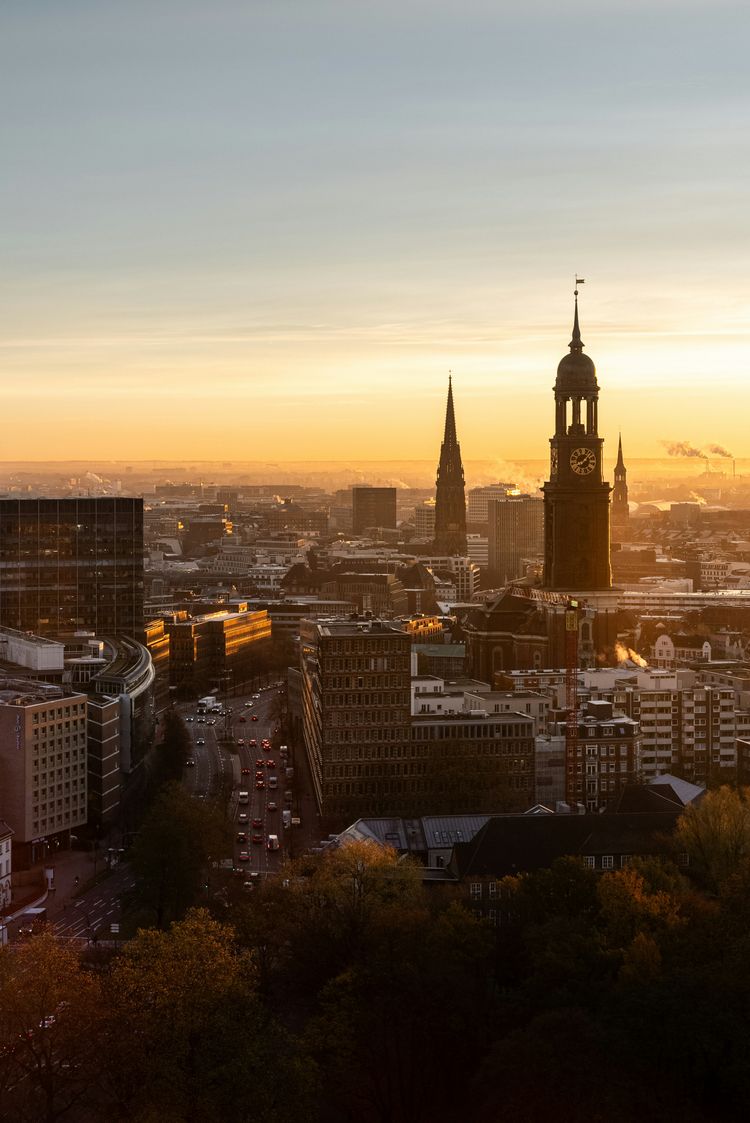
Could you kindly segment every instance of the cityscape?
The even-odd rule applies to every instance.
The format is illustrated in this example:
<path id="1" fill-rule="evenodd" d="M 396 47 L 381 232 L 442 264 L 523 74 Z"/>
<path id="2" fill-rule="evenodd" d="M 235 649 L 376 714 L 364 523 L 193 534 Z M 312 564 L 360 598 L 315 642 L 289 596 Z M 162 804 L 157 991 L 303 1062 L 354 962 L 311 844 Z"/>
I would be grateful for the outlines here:
<path id="1" fill-rule="evenodd" d="M 750 1115 L 748 904 L 750 889 L 750 490 L 745 279 L 738 104 L 748 96 L 742 40 L 750 19 L 738 5 L 685 0 L 600 7 L 442 2 L 366 9 L 332 0 L 111 7 L 12 4 L 5 15 L 11 112 L 7 124 L 8 320 L 0 332 L 6 411 L 0 466 L 0 1123 L 72 1123 L 502 1123 L 738 1123 Z M 710 148 L 723 156 L 709 181 L 692 158 Z"/>

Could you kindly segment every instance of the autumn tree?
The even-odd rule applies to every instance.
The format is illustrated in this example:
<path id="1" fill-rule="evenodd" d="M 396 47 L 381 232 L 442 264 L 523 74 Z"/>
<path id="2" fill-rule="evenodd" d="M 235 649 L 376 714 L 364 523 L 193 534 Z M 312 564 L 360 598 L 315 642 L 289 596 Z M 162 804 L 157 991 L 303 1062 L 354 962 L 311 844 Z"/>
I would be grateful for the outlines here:
<path id="1" fill-rule="evenodd" d="M 118 1046 L 108 1052 L 108 1082 L 123 1118 L 144 1123 L 148 1120 L 165 1119 L 189 1123 L 271 1123 L 303 1109 L 312 1089 L 313 1071 L 294 1048 L 293 1043 L 258 1001 L 253 956 L 238 946 L 232 929 L 215 921 L 206 910 L 194 910 L 167 932 L 144 930 L 128 944 L 114 968 L 108 988 L 111 1038 Z"/>
<path id="2" fill-rule="evenodd" d="M 675 837 L 677 848 L 687 853 L 691 869 L 703 885 L 714 893 L 750 858 L 750 808 L 747 788 L 741 794 L 726 786 L 706 793 L 700 803 L 688 805 L 679 818 Z"/>
<path id="3" fill-rule="evenodd" d="M 0 949 L 0 1115 L 6 1123 L 49 1123 L 70 1115 L 85 1101 L 98 1102 L 97 1087 L 101 1059 L 98 1038 L 104 1023 L 104 1010 L 99 979 L 83 969 L 76 953 L 55 940 L 51 934 L 44 933 L 14 947 Z"/>

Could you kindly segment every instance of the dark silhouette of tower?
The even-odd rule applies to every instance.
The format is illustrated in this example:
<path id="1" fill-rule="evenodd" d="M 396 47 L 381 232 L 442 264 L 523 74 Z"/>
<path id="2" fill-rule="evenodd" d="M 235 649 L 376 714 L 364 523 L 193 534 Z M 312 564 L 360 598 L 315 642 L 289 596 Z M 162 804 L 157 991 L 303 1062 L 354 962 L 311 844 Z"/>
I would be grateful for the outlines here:
<path id="1" fill-rule="evenodd" d="M 456 433 L 451 376 L 449 382 L 444 434 L 436 480 L 435 530 L 434 549 L 437 554 L 450 555 L 466 555 L 466 519 L 465 484 L 459 444 Z"/>
<path id="2" fill-rule="evenodd" d="M 618 455 L 614 473 L 614 484 L 612 494 L 611 521 L 613 527 L 621 530 L 627 527 L 629 519 L 629 512 L 627 478 L 627 472 L 623 461 L 621 434 L 618 443 Z"/>
<path id="3" fill-rule="evenodd" d="M 610 546 L 610 486 L 602 477 L 603 440 L 598 434 L 598 387 L 594 362 L 584 353 L 579 328 L 576 287 L 574 322 L 569 354 L 563 357 L 558 367 L 554 391 L 556 406 L 555 434 L 550 440 L 550 479 L 544 485 L 545 542 L 544 583 L 546 588 L 575 591 L 611 589 Z"/>

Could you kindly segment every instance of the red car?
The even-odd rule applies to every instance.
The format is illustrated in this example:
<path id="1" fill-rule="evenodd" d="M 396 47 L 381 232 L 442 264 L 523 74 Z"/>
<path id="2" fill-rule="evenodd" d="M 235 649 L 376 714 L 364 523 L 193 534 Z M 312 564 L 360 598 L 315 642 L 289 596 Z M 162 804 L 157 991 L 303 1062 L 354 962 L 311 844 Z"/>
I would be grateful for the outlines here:
<path id="1" fill-rule="evenodd" d="M 246 767 L 245 767 L 241 769 L 241 774 L 244 775 L 250 775 L 251 773 L 251 769 Z"/>
<path id="2" fill-rule="evenodd" d="M 241 723 L 245 723 L 246 722 L 246 718 L 245 716 L 241 716 L 239 719 L 240 724 Z"/>
<path id="3" fill-rule="evenodd" d="M 253 738 L 248 740 L 247 744 L 252 747 L 257 747 L 257 739 Z"/>
<path id="4" fill-rule="evenodd" d="M 255 776 L 256 780 L 262 780 L 266 777 L 264 777 L 264 773 L 261 771 L 256 771 Z"/>
<path id="5" fill-rule="evenodd" d="M 256 722 L 258 721 L 258 716 L 256 715 L 252 715 L 251 717 L 251 721 Z"/>
<path id="6" fill-rule="evenodd" d="M 255 763 L 256 763 L 256 768 L 260 768 L 264 767 L 265 763 L 264 759 L 258 758 Z"/>
<path id="7" fill-rule="evenodd" d="M 242 738 L 238 738 L 237 740 L 237 744 L 241 746 L 245 744 L 244 740 Z"/>
<path id="8" fill-rule="evenodd" d="M 266 762 L 266 766 L 269 768 L 275 768 L 276 766 L 275 760 L 271 759 L 267 759 Z"/>
<path id="9" fill-rule="evenodd" d="M 258 833 L 252 835 L 252 843 L 256 845 L 261 845 L 263 842 L 263 838 L 262 834 L 256 834 Z"/>
<path id="10" fill-rule="evenodd" d="M 248 851 L 240 851 L 238 858 L 239 862 L 247 862 L 250 860 Z M 253 842 L 255 839 L 254 835 Z"/>
<path id="11" fill-rule="evenodd" d="M 258 780 L 255 785 L 256 789 L 256 790 L 260 790 L 265 789 L 265 782 L 262 780 Z"/>
<path id="12" fill-rule="evenodd" d="M 252 819 L 252 827 L 255 829 L 259 829 L 263 827 L 263 820 L 259 818 Z"/>

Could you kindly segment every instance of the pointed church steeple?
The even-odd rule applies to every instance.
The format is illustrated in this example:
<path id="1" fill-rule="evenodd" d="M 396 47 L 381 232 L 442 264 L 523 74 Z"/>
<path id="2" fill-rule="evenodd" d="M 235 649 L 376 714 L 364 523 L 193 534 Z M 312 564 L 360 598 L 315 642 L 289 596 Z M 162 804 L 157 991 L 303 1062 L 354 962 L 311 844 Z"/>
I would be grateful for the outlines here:
<path id="1" fill-rule="evenodd" d="M 614 474 L 614 484 L 612 493 L 611 514 L 612 530 L 621 530 L 628 526 L 629 514 L 627 473 L 623 458 L 621 433 L 618 443 L 618 454 Z"/>
<path id="2" fill-rule="evenodd" d="M 453 556 L 466 554 L 466 526 L 465 483 L 459 443 L 457 438 L 451 375 L 449 381 L 444 430 L 436 481 L 435 532 L 434 548 L 436 553 Z"/>

